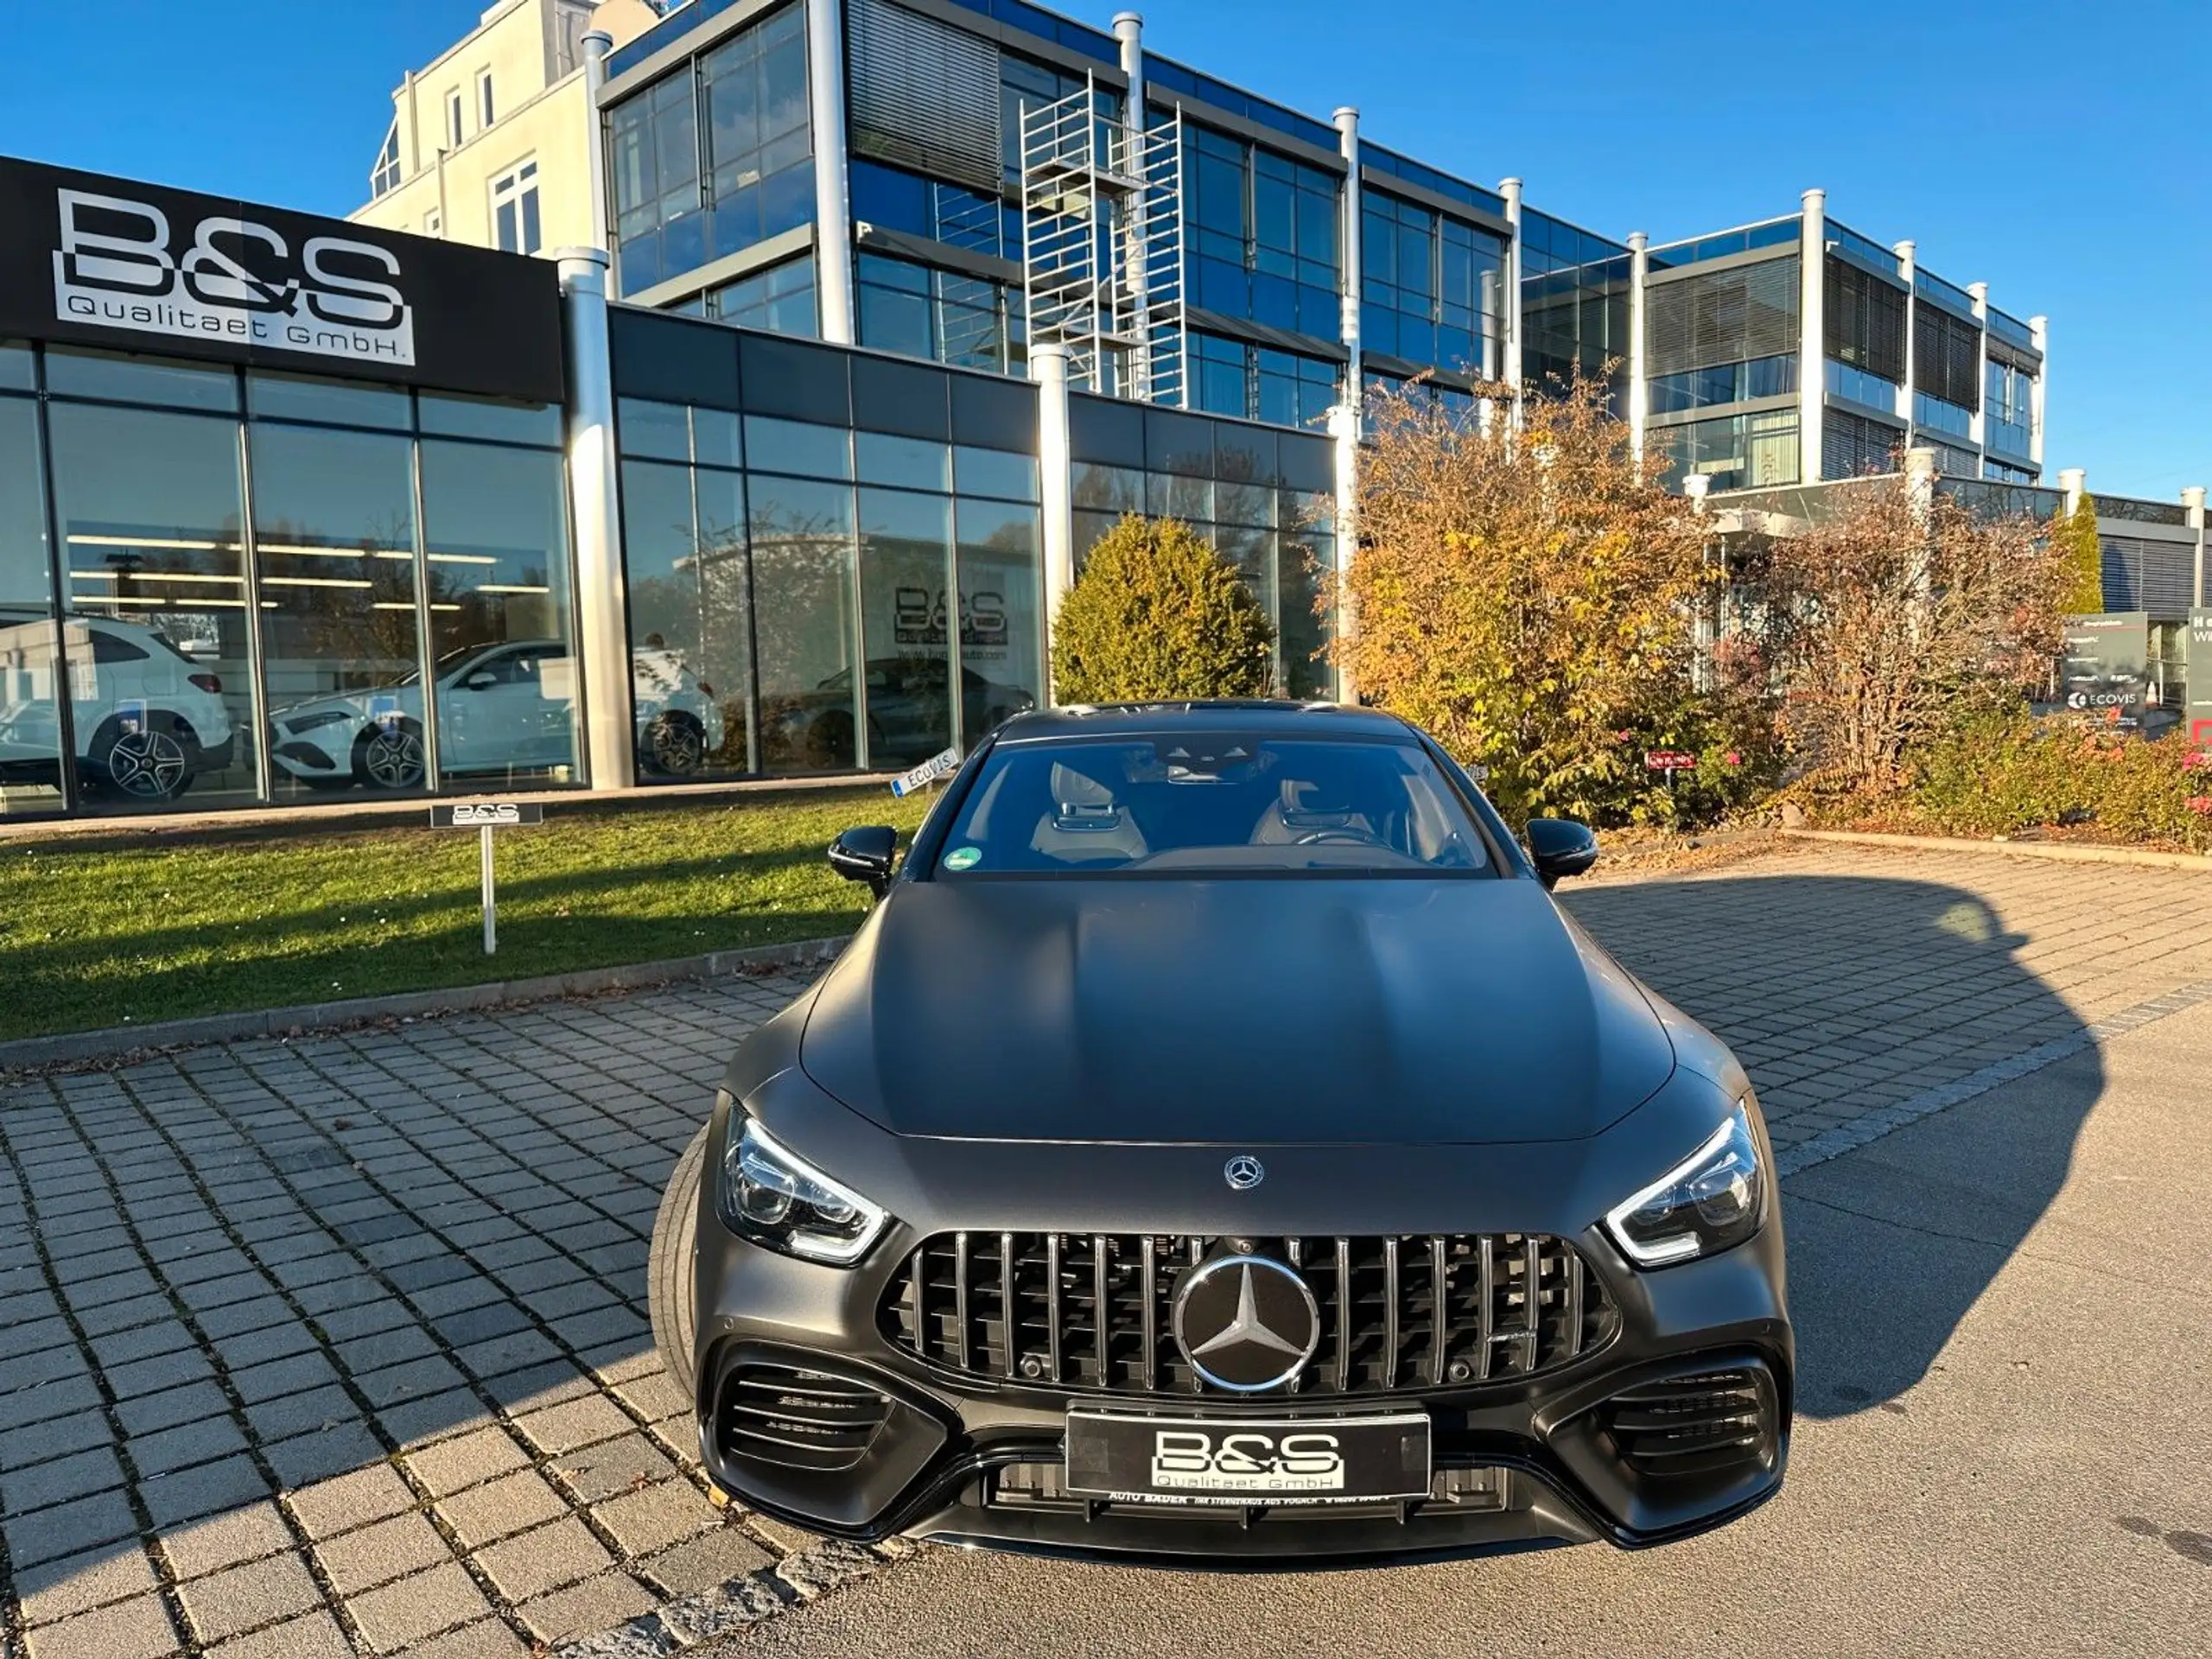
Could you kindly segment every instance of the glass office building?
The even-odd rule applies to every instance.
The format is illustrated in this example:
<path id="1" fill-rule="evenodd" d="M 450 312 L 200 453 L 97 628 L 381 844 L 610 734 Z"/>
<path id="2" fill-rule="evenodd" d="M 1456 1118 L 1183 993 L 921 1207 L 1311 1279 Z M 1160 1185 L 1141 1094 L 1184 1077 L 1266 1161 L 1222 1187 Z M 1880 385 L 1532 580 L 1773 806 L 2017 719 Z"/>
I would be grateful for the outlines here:
<path id="1" fill-rule="evenodd" d="M 1336 529 L 1370 390 L 1408 385 L 1459 411 L 1576 373 L 1600 378 L 1645 450 L 1715 492 L 1802 485 L 1890 466 L 1901 443 L 1935 449 L 1942 471 L 2013 487 L 2041 480 L 2044 333 L 1827 217 L 1815 192 L 1795 214 L 1681 243 L 1603 237 L 1525 201 L 1519 180 L 1478 185 L 1366 140 L 1353 111 L 1317 120 L 1147 51 L 1133 16 L 1105 32 L 1013 0 L 691 0 L 616 50 L 586 41 L 605 207 L 602 245 L 530 258 L 22 163 L 0 162 L 0 218 L 29 231 L 0 245 L 0 815 L 137 813 L 551 786 L 601 787 L 905 767 L 1044 699 L 1052 601 L 1120 513 L 1175 514 L 1198 526 L 1243 572 L 1277 628 L 1277 687 L 1295 697 L 1338 695 L 1326 650 L 1342 562 Z M 1024 258 L 1039 232 L 1024 152 L 1024 118 L 1058 103 L 1102 131 L 1173 136 L 1176 391 L 1152 402 L 1128 397 L 1128 366 L 1031 333 Z M 180 276 L 197 226 L 243 217 L 294 253 L 230 287 Z M 2164 545 L 2139 559 L 2145 592 L 2165 593 Z"/>

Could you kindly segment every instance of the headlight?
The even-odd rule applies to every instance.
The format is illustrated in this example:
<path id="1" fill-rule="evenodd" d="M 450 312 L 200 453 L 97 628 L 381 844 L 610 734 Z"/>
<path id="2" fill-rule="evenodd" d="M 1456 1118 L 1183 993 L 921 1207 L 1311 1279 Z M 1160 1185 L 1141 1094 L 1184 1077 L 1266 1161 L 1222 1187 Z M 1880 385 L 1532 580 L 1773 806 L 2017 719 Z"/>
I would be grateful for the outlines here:
<path id="1" fill-rule="evenodd" d="M 285 717 L 283 722 L 287 728 L 294 734 L 300 734 L 343 721 L 353 717 L 346 710 L 329 710 L 296 717 Z"/>
<path id="2" fill-rule="evenodd" d="M 1744 1242 L 1756 1232 L 1764 1218 L 1766 1179 L 1745 1103 L 1739 1102 L 1723 1125 L 1686 1160 L 1606 1214 L 1606 1225 L 1624 1252 L 1641 1267 L 1658 1267 L 1714 1254 Z"/>
<path id="3" fill-rule="evenodd" d="M 726 1144 L 721 1212 L 733 1230 L 753 1243 L 806 1259 L 842 1266 L 855 1263 L 881 1233 L 888 1218 L 886 1211 L 779 1145 L 748 1117 Z"/>

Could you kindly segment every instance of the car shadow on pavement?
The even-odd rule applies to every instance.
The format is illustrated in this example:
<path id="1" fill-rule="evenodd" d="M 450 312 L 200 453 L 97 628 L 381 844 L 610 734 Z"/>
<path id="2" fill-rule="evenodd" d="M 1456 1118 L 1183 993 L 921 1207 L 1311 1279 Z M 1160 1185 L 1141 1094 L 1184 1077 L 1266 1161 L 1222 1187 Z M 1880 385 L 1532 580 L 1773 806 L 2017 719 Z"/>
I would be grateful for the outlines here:
<path id="1" fill-rule="evenodd" d="M 1560 894 L 1579 922 L 1650 986 L 1732 1044 L 1758 1088 L 1785 1173 L 1796 1159 L 1821 1159 L 1782 1182 L 1791 1305 L 1799 1343 L 1798 1412 L 1816 1418 L 1846 1416 L 1887 1404 L 1925 1376 L 1962 1319 L 2045 1211 L 2068 1177 L 2076 1135 L 2103 1089 L 2103 1065 L 2078 1014 L 2018 957 L 2024 944 L 1974 893 L 1934 882 L 1865 877 L 1781 875 L 1600 886 Z M 1945 1136 L 1951 1155 L 1940 1167 L 1917 1167 L 1901 1142 L 1831 1162 L 1822 1156 L 1866 1113 L 1929 1105 L 1931 1090 L 1969 1089 L 1993 1067 L 2049 1044 L 2065 1054 L 2031 1096 L 2007 1096 L 2007 1118 L 1984 1134 Z"/>

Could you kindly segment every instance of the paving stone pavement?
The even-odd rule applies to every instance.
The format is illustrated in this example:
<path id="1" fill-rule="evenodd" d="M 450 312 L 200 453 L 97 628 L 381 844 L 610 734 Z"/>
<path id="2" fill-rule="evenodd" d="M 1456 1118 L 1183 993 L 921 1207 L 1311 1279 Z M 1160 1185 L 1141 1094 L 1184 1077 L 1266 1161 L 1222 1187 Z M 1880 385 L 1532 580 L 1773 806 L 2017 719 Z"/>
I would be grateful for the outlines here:
<path id="1" fill-rule="evenodd" d="M 523 1654 L 632 1624 L 615 1647 L 644 1653 L 711 1637 L 871 1571 L 896 1554 L 812 1548 L 805 1534 L 708 1502 L 683 1402 L 659 1375 L 644 1307 L 645 1244 L 666 1169 L 697 1127 L 733 1041 L 804 988 L 790 979 L 728 980 L 381 1029 L 207 1046 L 118 1067 L 0 1079 L 0 1653 L 131 1659 L 170 1655 Z M 1564 892 L 1573 912 L 1656 988 L 1732 1040 L 1759 1084 L 1778 1146 L 1788 1151 L 2190 988 L 2212 987 L 2212 887 L 2193 873 L 1825 846 L 1783 850 L 1703 874 L 1597 880 Z"/>

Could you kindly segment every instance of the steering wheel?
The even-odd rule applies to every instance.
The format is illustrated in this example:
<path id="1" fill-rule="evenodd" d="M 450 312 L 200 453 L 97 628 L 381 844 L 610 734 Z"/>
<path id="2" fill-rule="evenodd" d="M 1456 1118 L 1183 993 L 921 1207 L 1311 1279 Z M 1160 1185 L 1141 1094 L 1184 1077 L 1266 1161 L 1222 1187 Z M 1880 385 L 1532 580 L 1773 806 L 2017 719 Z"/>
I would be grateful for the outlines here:
<path id="1" fill-rule="evenodd" d="M 1299 837 L 1294 844 L 1302 846 L 1319 843 L 1339 842 L 1371 847 L 1382 844 L 1376 837 L 1362 832 L 1344 829 L 1329 829 L 1310 832 Z"/>

